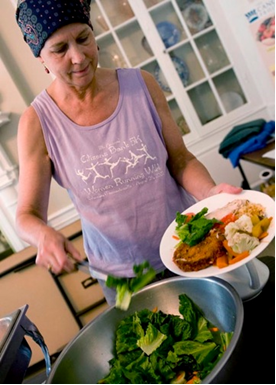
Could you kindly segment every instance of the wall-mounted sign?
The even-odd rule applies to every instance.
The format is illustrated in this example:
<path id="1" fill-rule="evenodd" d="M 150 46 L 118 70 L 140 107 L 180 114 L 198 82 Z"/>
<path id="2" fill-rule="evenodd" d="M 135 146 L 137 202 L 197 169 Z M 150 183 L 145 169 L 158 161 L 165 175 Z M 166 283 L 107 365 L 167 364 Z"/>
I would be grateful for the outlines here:
<path id="1" fill-rule="evenodd" d="M 245 16 L 247 20 L 259 50 L 263 59 L 273 78 L 275 81 L 275 0 L 246 0 L 245 12 Z"/>

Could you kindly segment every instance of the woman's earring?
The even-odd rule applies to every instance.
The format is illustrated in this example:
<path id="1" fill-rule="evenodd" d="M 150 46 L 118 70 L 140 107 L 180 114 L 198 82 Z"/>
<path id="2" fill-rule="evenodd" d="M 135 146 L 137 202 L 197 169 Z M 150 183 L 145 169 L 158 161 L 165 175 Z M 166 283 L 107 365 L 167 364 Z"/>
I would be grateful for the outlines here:
<path id="1" fill-rule="evenodd" d="M 43 64 L 45 72 L 48 74 L 50 73 L 49 69 Z"/>

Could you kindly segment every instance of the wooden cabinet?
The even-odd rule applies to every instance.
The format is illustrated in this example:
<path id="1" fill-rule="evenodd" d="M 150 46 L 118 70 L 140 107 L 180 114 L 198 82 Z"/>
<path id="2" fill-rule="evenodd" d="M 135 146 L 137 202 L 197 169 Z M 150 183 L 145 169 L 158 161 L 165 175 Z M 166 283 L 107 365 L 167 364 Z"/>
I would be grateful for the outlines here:
<path id="1" fill-rule="evenodd" d="M 231 39 L 231 35 L 219 4 L 213 2 L 209 0 L 115 0 L 111 2 L 107 0 L 91 0 L 91 17 L 97 41 L 100 48 L 99 55 L 99 65 L 106 67 L 136 67 L 150 71 L 159 83 L 165 94 L 173 115 L 187 143 L 212 135 L 227 123 L 240 119 L 254 110 L 260 101 L 252 83 L 248 78 L 247 69 L 240 59 L 238 48 Z"/>
<path id="2" fill-rule="evenodd" d="M 72 314 L 58 288 L 48 271 L 33 264 L 23 269 L 15 269 L 8 274 L 2 275 L 0 281 L 0 317 L 10 313 L 28 303 L 29 307 L 27 314 L 28 318 L 35 324 L 43 336 L 47 346 L 51 355 L 61 351 L 65 346 L 79 331 L 79 326 Z M 39 346 L 27 337 L 32 350 L 32 357 L 30 366 L 44 359 L 43 354 Z"/>
<path id="3" fill-rule="evenodd" d="M 76 271 L 69 274 L 61 274 L 57 276 L 53 275 L 53 277 L 59 289 L 81 328 L 83 326 L 97 315 L 99 310 L 98 307 L 103 311 L 107 306 L 102 289 L 97 280 L 82 271 Z M 81 235 L 71 239 L 71 240 L 74 245 L 81 253 L 85 260 L 86 256 L 83 247 L 83 240 Z"/>
<path id="4" fill-rule="evenodd" d="M 27 304 L 29 305 L 27 316 L 37 327 L 41 333 L 48 347 L 50 355 L 58 353 L 76 336 L 80 329 L 108 307 L 101 288 L 97 282 L 85 273 L 78 271 L 72 273 L 55 276 L 51 274 L 44 268 L 38 267 L 35 263 L 35 248 L 29 247 L 20 252 L 13 255 L 0 262 L 0 318 Z M 80 223 L 78 221 L 62 230 L 65 236 L 69 237 L 85 258 L 82 243 L 82 236 L 80 232 Z M 31 338 L 27 337 L 28 342 L 32 350 L 31 366 L 45 359 L 40 348 Z"/>

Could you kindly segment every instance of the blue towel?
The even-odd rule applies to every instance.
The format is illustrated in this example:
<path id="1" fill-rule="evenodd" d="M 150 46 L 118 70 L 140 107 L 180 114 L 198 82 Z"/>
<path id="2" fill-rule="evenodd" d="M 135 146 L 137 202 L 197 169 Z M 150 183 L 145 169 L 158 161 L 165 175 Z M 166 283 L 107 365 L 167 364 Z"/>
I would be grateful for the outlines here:
<path id="1" fill-rule="evenodd" d="M 244 154 L 245 154 L 261 149 L 265 147 L 267 143 L 267 141 L 275 132 L 275 121 L 271 121 L 266 123 L 265 123 L 261 132 L 257 135 L 243 143 L 237 147 L 229 154 L 229 158 L 234 168 L 238 165 L 240 157 Z"/>
<path id="2" fill-rule="evenodd" d="M 230 153 L 239 145 L 261 133 L 262 129 L 266 122 L 264 119 L 258 119 L 256 120 L 250 121 L 233 127 L 233 128 L 225 137 L 221 143 L 219 149 L 219 153 L 223 155 L 224 158 L 228 158 Z"/>

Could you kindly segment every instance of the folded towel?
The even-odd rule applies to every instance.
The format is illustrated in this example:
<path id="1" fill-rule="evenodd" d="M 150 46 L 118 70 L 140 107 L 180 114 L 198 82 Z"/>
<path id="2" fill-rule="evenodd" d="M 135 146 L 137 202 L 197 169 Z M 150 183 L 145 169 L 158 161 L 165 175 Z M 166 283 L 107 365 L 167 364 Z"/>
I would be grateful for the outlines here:
<path id="1" fill-rule="evenodd" d="M 225 137 L 220 145 L 219 149 L 219 153 L 223 155 L 223 157 L 228 158 L 230 154 L 239 144 L 244 142 L 257 135 L 262 131 L 263 127 L 266 122 L 263 118 L 235 126 Z"/>
<path id="2" fill-rule="evenodd" d="M 228 156 L 234 168 L 238 165 L 240 157 L 244 154 L 245 154 L 261 149 L 265 147 L 269 138 L 275 133 L 275 121 L 272 121 L 265 123 L 260 133 L 249 139 L 238 146 L 232 151 L 230 152 L 229 156 Z"/>

